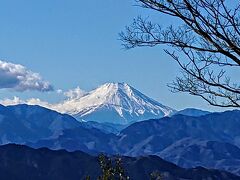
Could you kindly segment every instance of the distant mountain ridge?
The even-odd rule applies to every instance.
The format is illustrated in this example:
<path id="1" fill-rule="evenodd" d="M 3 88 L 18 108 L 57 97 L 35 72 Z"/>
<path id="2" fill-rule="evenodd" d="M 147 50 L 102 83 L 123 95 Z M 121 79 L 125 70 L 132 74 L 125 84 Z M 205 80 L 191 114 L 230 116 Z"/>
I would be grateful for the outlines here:
<path id="1" fill-rule="evenodd" d="M 160 119 L 149 120 L 135 123 L 122 130 L 119 135 L 110 134 L 106 135 L 104 132 L 88 129 L 87 134 L 86 134 L 76 129 L 63 131 L 63 133 L 60 137 L 56 139 L 40 141 L 29 145 L 36 148 L 43 147 L 48 147 L 52 149 L 66 149 L 71 151 L 80 150 L 93 154 L 97 154 L 97 152 L 103 152 L 111 154 L 120 154 L 135 157 L 145 155 L 157 155 L 165 159 L 175 163 L 181 166 L 192 167 L 199 165 L 205 166 L 209 168 L 217 168 L 227 170 L 239 175 L 240 171 L 239 165 L 240 159 L 238 154 L 240 151 L 240 134 L 239 130 L 240 126 L 240 111 L 235 110 L 221 113 L 213 113 L 198 117 L 194 117 L 182 115 L 177 115 Z M 225 149 L 228 155 L 219 154 L 218 149 Z M 184 158 L 179 160 L 179 152 Z M 209 162 L 203 161 L 208 158 Z M 207 156 L 211 154 L 211 158 Z"/>
<path id="2" fill-rule="evenodd" d="M 194 117 L 181 115 L 177 115 L 160 119 L 145 121 L 136 123 L 126 128 L 121 132 L 118 143 L 119 151 L 125 155 L 134 156 L 153 154 L 158 155 L 162 158 L 170 161 L 184 167 L 194 167 L 199 164 L 206 167 L 225 169 L 238 174 L 240 173 L 240 154 L 239 156 L 240 150 L 240 111 L 236 110 L 232 111 L 228 111 L 221 113 L 213 113 L 198 117 Z M 223 149 L 226 153 L 218 153 Z M 205 161 L 206 158 L 209 162 Z"/>
<path id="3" fill-rule="evenodd" d="M 182 115 L 176 115 L 171 117 L 167 117 L 160 119 L 156 119 L 135 123 L 121 131 L 121 141 L 120 146 L 126 151 L 132 152 L 132 155 L 139 155 L 138 151 L 132 151 L 134 150 L 141 149 L 133 146 L 142 144 L 142 146 L 148 149 L 152 141 L 152 145 L 158 147 L 158 151 L 162 150 L 173 143 L 184 138 L 190 137 L 196 139 L 202 139 L 223 142 L 227 142 L 235 145 L 240 147 L 240 130 L 239 132 L 240 124 L 240 111 L 235 110 L 233 111 L 228 111 L 221 113 L 213 113 L 206 115 L 198 117 L 194 117 Z M 162 144 L 156 144 L 158 140 Z M 155 151 L 151 147 L 150 150 Z M 149 152 L 146 149 L 146 154 Z"/>
<path id="4" fill-rule="evenodd" d="M 184 115 L 196 117 L 206 115 L 212 113 L 208 111 L 199 110 L 201 109 L 189 108 L 188 108 L 178 111 L 172 115 L 180 115 L 178 114 Z"/>
<path id="5" fill-rule="evenodd" d="M 66 114 L 61 114 L 57 112 L 38 106 L 21 105 L 11 106 L 6 107 L 1 105 L 0 108 L 0 144 L 13 143 L 24 143 L 28 141 L 36 141 L 40 139 L 49 138 L 55 138 L 59 136 L 65 129 L 70 129 L 75 128 L 80 126 L 79 122 L 72 117 Z"/>
<path id="6" fill-rule="evenodd" d="M 59 113 L 39 106 L 18 105 L 16 106 L 0 106 L 0 144 L 15 143 L 22 144 L 26 144 L 32 147 L 47 147 L 55 150 L 60 149 L 65 149 L 69 151 L 81 150 L 88 153 L 95 154 L 103 153 L 112 154 L 120 154 L 129 156 L 156 155 L 184 167 L 194 167 L 199 165 L 211 168 L 217 168 L 227 170 L 233 173 L 240 174 L 239 164 L 240 160 L 239 156 L 240 140 L 240 111 L 236 110 L 219 113 L 214 113 L 198 116 L 175 115 L 168 117 L 143 121 L 134 123 L 125 128 L 121 125 L 116 126 L 110 123 L 80 122 L 68 115 Z M 184 158 L 179 158 L 180 153 Z M 224 150 L 224 153 L 217 151 Z M 110 131 L 116 131 L 114 134 Z M 207 159 L 210 162 L 203 161 Z M 106 131 L 103 130 L 107 127 Z"/>
<path id="7" fill-rule="evenodd" d="M 240 174 L 240 148 L 232 144 L 224 142 L 206 140 L 187 138 L 185 138 L 174 143 L 156 155 L 163 158 L 168 161 L 173 162 L 178 165 L 182 167 L 189 168 L 200 166 L 209 167 L 216 169 L 222 169 L 226 170 L 235 174 Z"/>

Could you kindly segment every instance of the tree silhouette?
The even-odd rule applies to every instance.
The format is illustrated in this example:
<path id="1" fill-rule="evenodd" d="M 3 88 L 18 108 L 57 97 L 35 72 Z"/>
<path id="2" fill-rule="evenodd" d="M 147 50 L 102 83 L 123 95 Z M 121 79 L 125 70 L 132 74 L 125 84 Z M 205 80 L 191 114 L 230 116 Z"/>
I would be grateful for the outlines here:
<path id="1" fill-rule="evenodd" d="M 141 17 L 135 18 L 131 26 L 127 26 L 125 31 L 120 33 L 120 38 L 124 47 L 127 49 L 146 46 L 151 47 L 164 44 L 172 47 L 164 51 L 173 58 L 179 65 L 181 69 L 181 75 L 176 78 L 169 86 L 173 92 L 185 92 L 202 98 L 211 105 L 222 107 L 231 107 L 240 108 L 240 77 L 235 77 L 234 72 L 239 72 L 240 62 L 240 3 L 236 1 L 214 0 L 136 0 L 137 4 L 143 7 L 179 20 L 179 25 L 172 25 L 166 28 L 162 28 L 160 23 L 154 23 L 150 20 Z"/>
<path id="2" fill-rule="evenodd" d="M 126 173 L 123 167 L 121 158 L 119 157 L 115 158 L 114 161 L 106 156 L 102 154 L 100 155 L 99 156 L 99 164 L 101 168 L 102 172 L 102 174 L 103 175 L 99 176 L 98 180 L 128 180 L 129 178 L 126 174 Z"/>
<path id="3" fill-rule="evenodd" d="M 99 164 L 102 172 L 101 171 L 101 175 L 98 178 L 98 180 L 127 180 L 131 179 L 130 177 L 126 175 L 126 172 L 124 168 L 122 163 L 122 159 L 119 157 L 114 158 L 110 158 L 104 155 L 105 154 L 100 154 L 98 157 Z M 164 179 L 161 173 L 157 171 L 155 171 L 150 174 L 150 180 L 162 180 Z M 88 176 L 84 179 L 88 180 L 92 179 Z"/>

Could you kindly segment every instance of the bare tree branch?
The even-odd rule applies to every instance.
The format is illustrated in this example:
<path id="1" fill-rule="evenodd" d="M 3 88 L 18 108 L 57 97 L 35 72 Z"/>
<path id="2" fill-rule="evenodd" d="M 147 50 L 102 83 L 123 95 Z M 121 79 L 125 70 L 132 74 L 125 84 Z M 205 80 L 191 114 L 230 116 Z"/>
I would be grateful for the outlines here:
<path id="1" fill-rule="evenodd" d="M 165 14 L 178 19 L 183 23 L 178 26 L 172 25 L 166 28 L 162 28 L 158 23 L 154 23 L 150 20 L 141 17 L 135 18 L 131 26 L 127 26 L 125 31 L 120 33 L 120 38 L 124 47 L 127 49 L 146 46 L 151 47 L 164 44 L 176 49 L 175 53 L 165 49 L 165 52 L 169 55 L 177 62 L 182 70 L 181 76 L 176 78 L 169 86 L 173 92 L 186 92 L 192 95 L 201 97 L 211 105 L 222 107 L 240 107 L 240 86 L 239 77 L 235 83 L 229 76 L 228 72 L 234 70 L 239 70 L 240 64 L 240 4 L 238 3 L 235 7 L 227 5 L 226 0 L 138 0 L 137 3 L 142 7 L 153 10 L 161 14 Z M 180 55 L 176 55 L 177 51 Z"/>

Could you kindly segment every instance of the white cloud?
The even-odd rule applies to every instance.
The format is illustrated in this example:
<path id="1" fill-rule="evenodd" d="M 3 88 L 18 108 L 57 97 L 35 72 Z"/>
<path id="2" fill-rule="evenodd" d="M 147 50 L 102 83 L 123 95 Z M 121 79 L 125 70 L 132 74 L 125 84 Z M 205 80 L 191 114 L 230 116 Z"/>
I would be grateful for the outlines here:
<path id="1" fill-rule="evenodd" d="M 38 105 L 47 108 L 57 111 L 61 113 L 65 113 L 69 110 L 70 110 L 74 109 L 78 107 L 78 103 L 80 103 L 79 99 L 88 93 L 78 87 L 77 88 L 69 90 L 65 92 L 62 91 L 64 90 L 59 89 L 55 91 L 55 93 L 62 96 L 63 95 L 64 95 L 66 99 L 65 100 L 58 103 L 51 103 L 44 101 L 43 101 L 38 98 L 32 98 L 25 100 L 23 100 L 16 96 L 11 99 L 7 98 L 0 100 L 0 104 L 7 106 L 12 105 L 23 104 L 34 105 Z"/>
<path id="2" fill-rule="evenodd" d="M 14 98 L 12 99 L 8 99 L 0 100 L 0 104 L 7 106 L 10 105 L 14 105 L 26 103 L 18 97 L 14 96 Z"/>
<path id="3" fill-rule="evenodd" d="M 84 96 L 86 93 L 84 90 L 80 89 L 80 87 L 77 87 L 77 88 L 70 90 L 64 93 L 65 96 L 70 99 L 78 99 Z"/>
<path id="4" fill-rule="evenodd" d="M 29 70 L 25 67 L 24 66 L 3 61 L 0 60 L 0 89 L 12 89 L 18 91 L 34 90 L 41 91 L 52 91 L 53 89 L 52 85 L 48 82 L 43 80 L 41 76 L 37 73 L 35 73 Z"/>
<path id="5" fill-rule="evenodd" d="M 18 97 L 14 96 L 13 99 L 8 99 L 8 98 L 1 100 L 0 99 L 0 104 L 7 106 L 12 105 L 23 104 L 34 105 L 38 105 L 48 108 L 52 107 L 50 106 L 52 105 L 47 102 L 41 101 L 40 99 L 36 98 L 32 98 L 27 100 L 23 100 Z"/>
<path id="6" fill-rule="evenodd" d="M 38 98 L 30 98 L 32 99 L 27 99 L 29 100 L 25 101 L 26 104 L 31 105 L 37 105 L 48 108 L 51 108 L 52 105 L 50 103 L 43 101 L 42 101 Z"/>
<path id="7" fill-rule="evenodd" d="M 57 94 L 62 94 L 63 92 L 63 90 L 62 89 L 58 89 L 57 91 L 56 89 Z"/>
<path id="8" fill-rule="evenodd" d="M 38 98 L 31 98 L 27 100 L 23 100 L 18 97 L 14 96 L 16 97 L 13 97 L 13 99 L 8 99 L 8 98 L 1 100 L 0 99 L 0 104 L 5 105 L 3 106 L 8 106 L 21 104 L 36 105 L 37 105 L 57 111 L 56 107 L 55 107 L 57 104 L 56 105 L 48 103 L 49 102 L 42 101 Z"/>

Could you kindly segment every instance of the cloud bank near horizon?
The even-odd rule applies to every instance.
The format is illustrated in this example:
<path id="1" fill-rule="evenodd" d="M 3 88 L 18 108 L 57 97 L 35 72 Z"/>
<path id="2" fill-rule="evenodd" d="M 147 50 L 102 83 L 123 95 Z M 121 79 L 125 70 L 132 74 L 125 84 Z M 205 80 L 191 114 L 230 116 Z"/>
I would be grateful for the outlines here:
<path id="1" fill-rule="evenodd" d="M 87 94 L 87 92 L 77 87 L 78 88 L 71 89 L 65 92 L 63 90 L 59 89 L 54 92 L 60 96 L 64 96 L 65 98 L 66 99 L 57 103 L 50 103 L 46 101 L 42 101 L 41 99 L 37 98 L 32 98 L 24 100 L 19 97 L 15 96 L 11 99 L 11 98 L 0 99 L 0 104 L 4 105 L 5 106 L 16 105 L 20 104 L 37 105 L 50 109 L 57 111 L 61 113 L 66 113 L 69 109 L 73 109 L 80 98 Z"/>
<path id="2" fill-rule="evenodd" d="M 42 92 L 53 91 L 53 86 L 47 81 L 43 80 L 43 79 L 40 75 L 40 74 L 33 72 L 29 70 L 25 67 L 19 64 L 16 64 L 0 60 L 0 89 L 11 89 L 17 91 L 24 92 L 22 91 L 33 90 L 40 91 Z"/>

